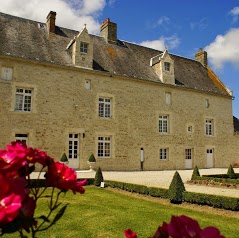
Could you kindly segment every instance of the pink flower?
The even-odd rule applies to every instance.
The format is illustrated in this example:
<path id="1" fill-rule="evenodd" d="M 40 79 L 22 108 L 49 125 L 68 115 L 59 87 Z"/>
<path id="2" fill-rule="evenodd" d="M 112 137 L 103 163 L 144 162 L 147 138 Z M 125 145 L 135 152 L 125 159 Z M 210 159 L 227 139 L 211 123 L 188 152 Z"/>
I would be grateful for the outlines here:
<path id="1" fill-rule="evenodd" d="M 213 227 L 207 227 L 201 231 L 200 234 L 200 238 L 225 238 L 224 236 L 220 235 L 220 231 L 217 228 Z"/>
<path id="2" fill-rule="evenodd" d="M 0 150 L 0 171 L 8 172 L 9 171 L 17 171 L 18 169 L 26 164 L 26 162 L 27 148 L 25 144 L 23 144 L 16 142 L 12 142 L 12 144 L 11 145 L 7 145 L 8 150 Z"/>
<path id="3" fill-rule="evenodd" d="M 12 221 L 18 216 L 20 208 L 22 207 L 22 202 L 26 195 L 25 192 L 25 185 L 24 181 L 20 178 L 9 179 L 4 176 L 0 174 L 0 224 L 3 225 Z"/>
<path id="4" fill-rule="evenodd" d="M 185 216 L 172 216 L 170 223 L 168 225 L 168 234 L 174 238 L 180 238 L 184 237 L 185 238 L 200 238 L 200 232 L 201 230 L 199 225 L 197 221 L 189 217 Z"/>
<path id="5" fill-rule="evenodd" d="M 168 230 L 168 224 L 164 222 L 163 223 L 162 228 L 160 225 L 158 228 L 156 232 L 153 237 L 154 238 L 169 238 L 168 232 L 167 228 Z"/>
<path id="6" fill-rule="evenodd" d="M 128 230 L 124 230 L 124 234 L 126 238 L 137 238 L 137 233 L 132 231 L 131 229 L 126 229 Z"/>
<path id="7" fill-rule="evenodd" d="M 20 196 L 13 193 L 5 197 L 0 200 L 0 227 L 2 227 L 2 225 L 9 223 L 15 219 L 19 214 L 19 211 L 22 205 L 21 203 L 22 201 L 21 196 Z"/>
<path id="8" fill-rule="evenodd" d="M 77 182 L 77 178 L 75 170 L 59 162 L 54 162 L 49 165 L 48 170 L 46 177 L 50 186 L 56 187 L 63 191 L 72 190 L 75 194 L 75 192 L 84 193 L 85 191 L 83 187 L 82 186 L 86 185 L 87 181 L 88 180 L 78 181 Z"/>
<path id="9" fill-rule="evenodd" d="M 27 159 L 28 163 L 32 163 L 33 164 L 38 163 L 42 165 L 44 167 L 50 165 L 54 160 L 54 159 L 50 157 L 43 151 L 37 149 L 29 148 L 28 147 Z"/>
<path id="10" fill-rule="evenodd" d="M 36 202 L 32 197 L 28 197 L 28 195 L 24 200 L 22 204 L 21 211 L 22 215 L 26 217 L 32 217 L 34 213 L 36 206 Z"/>
<path id="11" fill-rule="evenodd" d="M 220 231 L 217 228 L 213 227 L 208 227 L 202 230 L 199 225 L 197 221 L 189 217 L 183 215 L 181 216 L 172 216 L 171 219 L 170 223 L 168 224 L 164 222 L 161 228 L 160 226 L 153 237 L 156 238 L 166 238 L 170 237 L 175 238 L 224 238 L 224 236 L 220 235 Z"/>

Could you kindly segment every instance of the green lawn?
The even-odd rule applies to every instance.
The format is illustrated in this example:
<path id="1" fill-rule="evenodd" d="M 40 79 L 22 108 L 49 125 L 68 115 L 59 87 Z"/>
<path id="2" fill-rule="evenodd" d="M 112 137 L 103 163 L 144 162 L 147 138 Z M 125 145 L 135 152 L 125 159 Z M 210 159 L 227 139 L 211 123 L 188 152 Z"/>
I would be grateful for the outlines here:
<path id="1" fill-rule="evenodd" d="M 123 194 L 111 190 L 98 188 L 91 186 L 86 186 L 86 193 L 82 195 L 80 194 L 74 195 L 69 191 L 61 201 L 69 204 L 63 218 L 60 219 L 57 224 L 52 227 L 48 230 L 37 235 L 38 238 L 73 238 L 110 237 L 124 237 L 123 231 L 127 228 L 132 228 L 132 230 L 137 231 L 139 238 L 146 238 L 154 234 L 154 232 L 163 221 L 169 222 L 171 215 L 181 215 L 183 214 L 191 217 L 197 219 L 202 227 L 210 226 L 214 226 L 218 227 L 223 235 L 228 238 L 239 238 L 239 219 L 235 218 L 230 218 L 226 216 L 213 215 L 209 213 L 195 211 L 188 209 L 184 209 L 178 206 L 161 204 L 159 202 L 146 200 L 139 197 L 132 196 L 129 194 Z M 41 212 L 45 209 L 46 205 L 42 203 L 40 207 Z M 7 235 L 6 237 L 17 238 L 16 234 L 12 235 Z"/>

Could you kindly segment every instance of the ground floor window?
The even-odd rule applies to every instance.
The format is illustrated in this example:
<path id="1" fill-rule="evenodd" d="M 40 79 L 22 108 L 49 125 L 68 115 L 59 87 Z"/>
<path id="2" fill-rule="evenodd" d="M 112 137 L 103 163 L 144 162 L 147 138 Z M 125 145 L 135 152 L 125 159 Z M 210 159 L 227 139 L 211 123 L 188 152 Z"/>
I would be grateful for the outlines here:
<path id="1" fill-rule="evenodd" d="M 191 160 L 192 158 L 192 149 L 185 149 L 185 159 L 187 160 Z"/>
<path id="2" fill-rule="evenodd" d="M 111 157 L 111 137 L 109 136 L 100 137 L 99 135 L 98 140 L 98 157 L 101 158 L 107 158 Z"/>
<path id="3" fill-rule="evenodd" d="M 28 145 L 28 134 L 23 134 L 17 133 L 19 134 L 15 134 L 15 140 L 16 142 L 20 142 L 26 145 Z"/>
<path id="4" fill-rule="evenodd" d="M 160 160 L 168 160 L 169 149 L 167 148 L 161 148 L 160 151 Z"/>
<path id="5" fill-rule="evenodd" d="M 69 133 L 68 144 L 68 158 L 71 159 L 76 159 L 78 158 L 79 150 L 79 134 L 75 134 L 71 133 L 70 135 Z"/>

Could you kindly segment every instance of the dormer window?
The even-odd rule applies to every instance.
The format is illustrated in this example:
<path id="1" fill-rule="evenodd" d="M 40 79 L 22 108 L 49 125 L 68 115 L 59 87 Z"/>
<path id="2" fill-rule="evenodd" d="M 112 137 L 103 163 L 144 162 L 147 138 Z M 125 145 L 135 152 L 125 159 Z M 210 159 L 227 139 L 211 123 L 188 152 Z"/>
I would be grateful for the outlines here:
<path id="1" fill-rule="evenodd" d="M 170 71 L 170 63 L 168 62 L 164 62 L 164 67 L 165 71 Z"/>
<path id="2" fill-rule="evenodd" d="M 80 45 L 80 52 L 83 53 L 87 54 L 88 50 L 88 44 L 83 42 L 81 42 Z"/>

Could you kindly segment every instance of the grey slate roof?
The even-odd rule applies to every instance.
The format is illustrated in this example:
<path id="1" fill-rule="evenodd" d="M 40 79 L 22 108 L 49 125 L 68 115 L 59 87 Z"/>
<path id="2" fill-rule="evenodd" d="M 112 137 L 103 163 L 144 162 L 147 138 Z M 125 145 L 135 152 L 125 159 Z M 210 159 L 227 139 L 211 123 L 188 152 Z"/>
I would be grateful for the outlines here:
<path id="1" fill-rule="evenodd" d="M 234 131 L 237 132 L 239 132 L 239 119 L 234 116 L 233 117 Z"/>
<path id="2" fill-rule="evenodd" d="M 49 37 L 46 28 L 46 24 L 9 15 L 0 12 L 0 55 L 6 55 L 43 62 L 47 62 L 62 65 L 72 65 L 70 52 L 66 50 L 66 46 L 79 32 L 56 26 L 53 40 L 49 42 Z M 108 72 L 112 74 L 120 75 L 143 80 L 155 81 L 161 83 L 153 68 L 149 64 L 151 58 L 163 52 L 156 50 L 119 40 L 117 45 L 108 44 L 101 36 L 90 35 L 93 41 L 93 69 Z M 174 61 L 175 67 L 175 81 L 177 86 L 200 90 L 220 94 L 224 94 L 213 83 L 207 74 L 207 70 L 197 61 L 170 54 Z"/>

